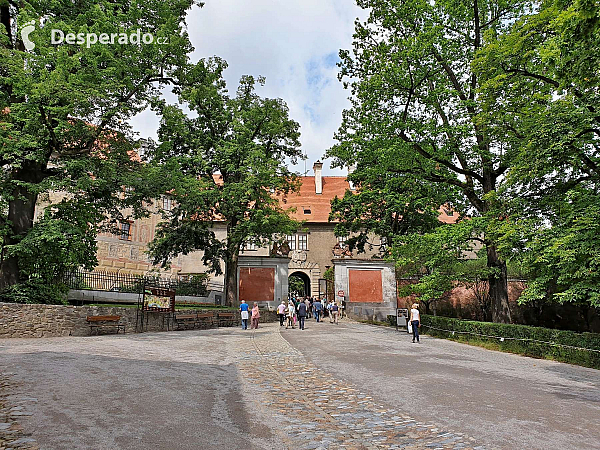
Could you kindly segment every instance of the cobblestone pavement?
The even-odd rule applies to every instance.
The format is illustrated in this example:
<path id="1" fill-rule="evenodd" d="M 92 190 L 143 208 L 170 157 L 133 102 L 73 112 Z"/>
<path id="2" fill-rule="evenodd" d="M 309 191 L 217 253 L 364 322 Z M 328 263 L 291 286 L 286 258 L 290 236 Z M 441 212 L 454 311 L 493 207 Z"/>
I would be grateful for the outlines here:
<path id="1" fill-rule="evenodd" d="M 38 400 L 30 397 L 10 395 L 17 390 L 17 383 L 9 378 L 8 374 L 0 374 L 0 450 L 11 448 L 28 449 L 33 450 L 39 448 L 35 439 L 30 436 L 19 422 L 19 419 L 33 414 L 30 410 L 30 406 Z"/>
<path id="2" fill-rule="evenodd" d="M 0 347 L 0 359 L 6 364 L 0 367 L 0 431 L 0 450 L 11 448 L 46 449 L 80 448 L 107 449 L 195 449 L 199 448 L 248 449 L 370 449 L 383 448 L 434 449 L 475 448 L 475 441 L 463 434 L 428 423 L 417 421 L 377 401 L 367 392 L 318 368 L 285 340 L 276 324 L 266 324 L 254 332 L 231 329 L 76 338 L 5 340 Z"/>
<path id="3" fill-rule="evenodd" d="M 252 347 L 239 354 L 239 367 L 246 381 L 259 388 L 257 395 L 279 424 L 289 448 L 314 449 L 377 449 L 381 448 L 430 449 L 460 449 L 477 448 L 474 439 L 459 433 L 442 429 L 433 423 L 420 423 L 400 412 L 378 403 L 366 393 L 346 382 L 335 378 L 312 364 L 283 338 L 278 326 L 268 325 L 268 332 L 252 332 Z"/>

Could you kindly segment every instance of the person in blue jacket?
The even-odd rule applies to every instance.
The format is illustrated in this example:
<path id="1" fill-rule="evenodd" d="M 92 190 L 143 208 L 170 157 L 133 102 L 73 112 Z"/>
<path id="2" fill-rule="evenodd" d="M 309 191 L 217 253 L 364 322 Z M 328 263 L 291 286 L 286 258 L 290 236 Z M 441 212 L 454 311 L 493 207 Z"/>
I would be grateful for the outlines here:
<path id="1" fill-rule="evenodd" d="M 249 314 L 249 305 L 244 301 L 246 300 L 241 300 L 240 308 L 242 327 L 243 330 L 247 330 L 248 326 Z"/>

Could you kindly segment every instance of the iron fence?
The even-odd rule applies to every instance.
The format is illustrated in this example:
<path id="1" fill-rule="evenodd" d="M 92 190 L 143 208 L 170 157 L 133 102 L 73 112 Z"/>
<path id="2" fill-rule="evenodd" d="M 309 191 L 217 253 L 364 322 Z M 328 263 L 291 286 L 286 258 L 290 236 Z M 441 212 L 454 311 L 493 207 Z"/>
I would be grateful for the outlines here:
<path id="1" fill-rule="evenodd" d="M 62 282 L 67 285 L 69 289 L 86 290 L 92 290 L 129 293 L 142 293 L 145 287 L 151 287 L 162 288 L 172 290 L 179 296 L 187 296 L 202 297 L 207 296 L 209 290 L 222 290 L 222 286 L 217 283 L 209 282 L 208 276 L 204 275 L 197 275 L 189 277 L 168 278 L 151 276 L 145 276 L 112 272 L 98 271 L 89 271 L 79 270 L 79 271 L 68 273 L 63 277 Z"/>

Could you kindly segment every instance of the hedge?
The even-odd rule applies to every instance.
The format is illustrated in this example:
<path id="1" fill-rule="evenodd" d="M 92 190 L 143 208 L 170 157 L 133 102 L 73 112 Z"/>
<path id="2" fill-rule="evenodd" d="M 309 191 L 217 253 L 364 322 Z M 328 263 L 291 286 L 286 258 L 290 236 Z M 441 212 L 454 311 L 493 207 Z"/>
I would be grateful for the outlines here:
<path id="1" fill-rule="evenodd" d="M 594 333 L 582 333 L 522 325 L 470 321 L 438 316 L 421 315 L 423 332 L 429 335 L 453 340 L 461 342 L 484 343 L 493 343 L 493 347 L 501 351 L 509 352 L 537 358 L 550 359 L 597 369 L 600 369 L 600 334 Z M 504 337 L 504 341 L 500 341 L 500 337 Z"/>

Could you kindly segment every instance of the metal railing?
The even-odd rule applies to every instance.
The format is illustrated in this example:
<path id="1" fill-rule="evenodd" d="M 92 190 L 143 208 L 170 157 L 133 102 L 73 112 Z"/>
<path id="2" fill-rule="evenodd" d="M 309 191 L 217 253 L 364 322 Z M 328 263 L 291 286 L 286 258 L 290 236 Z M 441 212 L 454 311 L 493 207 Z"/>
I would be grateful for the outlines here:
<path id="1" fill-rule="evenodd" d="M 71 289 L 84 290 L 95 290 L 112 292 L 135 293 L 142 293 L 145 287 L 154 287 L 174 290 L 178 296 L 187 296 L 202 297 L 207 296 L 209 290 L 218 290 L 222 291 L 223 287 L 219 283 L 211 282 L 206 278 L 195 279 L 195 277 L 187 278 L 169 278 L 118 273 L 114 272 L 77 270 L 64 275 L 61 281 Z"/>

